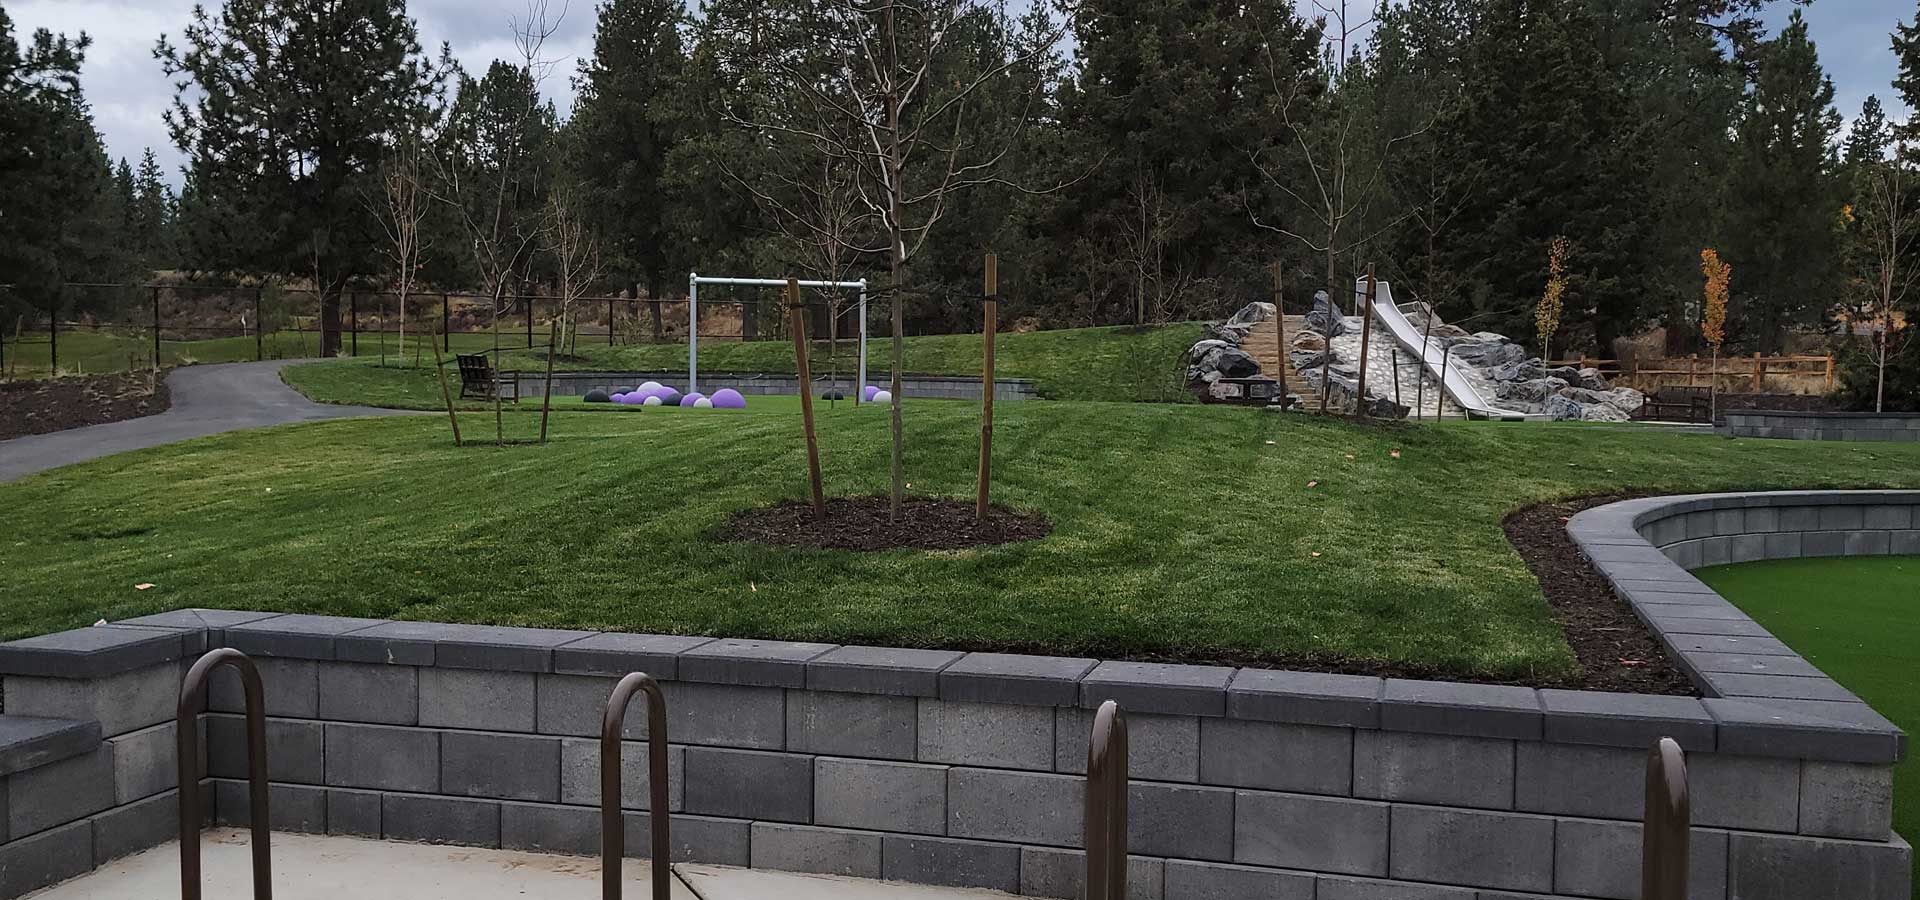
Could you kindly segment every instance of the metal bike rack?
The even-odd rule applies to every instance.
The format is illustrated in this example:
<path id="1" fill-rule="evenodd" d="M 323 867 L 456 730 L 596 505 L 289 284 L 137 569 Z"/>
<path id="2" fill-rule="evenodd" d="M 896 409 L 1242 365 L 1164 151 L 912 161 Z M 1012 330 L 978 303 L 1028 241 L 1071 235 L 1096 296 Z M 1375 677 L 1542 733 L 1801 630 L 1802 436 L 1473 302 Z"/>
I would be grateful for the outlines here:
<path id="1" fill-rule="evenodd" d="M 245 702 L 253 887 L 254 900 L 271 900 L 270 829 L 263 684 L 254 662 L 237 650 L 225 648 L 210 651 L 197 660 L 183 680 L 176 715 L 181 891 L 182 900 L 201 900 L 202 880 L 200 837 L 202 817 L 199 786 L 199 731 L 197 720 L 206 683 L 212 672 L 222 666 L 233 666 L 241 679 Z"/>
<path id="2" fill-rule="evenodd" d="M 1643 830 L 1642 888 L 1640 896 L 1645 900 L 1686 900 L 1688 892 L 1691 811 L 1687 769 L 1684 752 L 1673 738 L 1662 738 L 1650 748 L 1646 776 L 1645 820 Z"/>
<path id="3" fill-rule="evenodd" d="M 622 785 L 622 734 L 626 710 L 635 692 L 646 692 L 648 710 L 649 802 L 652 900 L 669 900 L 672 881 L 669 836 L 667 732 L 664 697 L 657 681 L 647 674 L 636 672 L 624 676 L 610 694 L 603 716 L 600 765 L 601 785 L 603 900 L 619 900 L 622 896 L 622 863 L 625 847 L 625 828 L 621 805 Z"/>
<path id="4" fill-rule="evenodd" d="M 1084 806 L 1085 813 L 1083 838 L 1086 864 L 1085 900 L 1126 900 L 1127 836 L 1128 742 L 1124 715 L 1116 702 L 1108 700 L 1097 711 L 1090 736 Z"/>

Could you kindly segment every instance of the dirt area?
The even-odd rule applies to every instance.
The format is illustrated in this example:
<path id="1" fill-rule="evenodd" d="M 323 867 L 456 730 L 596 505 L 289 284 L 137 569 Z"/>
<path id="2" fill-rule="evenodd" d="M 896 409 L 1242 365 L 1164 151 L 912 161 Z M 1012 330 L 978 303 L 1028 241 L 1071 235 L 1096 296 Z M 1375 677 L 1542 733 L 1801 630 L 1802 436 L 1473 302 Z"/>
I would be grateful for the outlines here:
<path id="1" fill-rule="evenodd" d="M 903 502 L 899 523 L 889 523 L 890 503 L 886 497 L 830 498 L 824 520 L 815 520 L 811 503 L 791 502 L 735 514 L 724 531 L 726 539 L 796 547 L 864 551 L 900 549 L 951 550 L 1035 540 L 1051 533 L 1051 523 L 1044 518 L 993 506 L 985 522 L 976 520 L 974 504 L 952 500 L 910 499 Z"/>
<path id="2" fill-rule="evenodd" d="M 1615 495 L 1531 506 L 1509 515 L 1503 523 L 1506 536 L 1537 578 L 1584 672 L 1577 686 L 1584 689 L 1631 693 L 1691 695 L 1698 694 L 1690 680 L 1671 663 L 1659 642 L 1593 566 L 1580 553 L 1565 530 L 1567 519 L 1581 510 L 1629 498 Z"/>
<path id="3" fill-rule="evenodd" d="M 149 375 L 145 373 L 90 376 L 0 383 L 0 440 L 136 418 L 164 412 L 171 405 L 163 371 L 153 380 L 154 388 L 149 394 Z"/>

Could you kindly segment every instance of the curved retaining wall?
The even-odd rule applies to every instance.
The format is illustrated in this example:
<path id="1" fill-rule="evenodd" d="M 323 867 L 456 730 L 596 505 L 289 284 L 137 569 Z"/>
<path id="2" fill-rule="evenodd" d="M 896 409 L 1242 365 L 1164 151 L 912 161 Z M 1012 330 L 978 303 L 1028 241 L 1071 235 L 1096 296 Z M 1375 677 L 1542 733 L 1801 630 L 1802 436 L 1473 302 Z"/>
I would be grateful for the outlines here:
<path id="1" fill-rule="evenodd" d="M 185 662 L 214 645 L 254 655 L 266 679 L 275 828 L 580 854 L 597 851 L 597 726 L 616 675 L 642 669 L 663 679 L 670 707 L 670 791 L 676 860 L 856 875 L 1062 898 L 1079 896 L 1082 776 L 1090 709 L 1113 698 L 1130 714 L 1130 896 L 1166 900 L 1503 900 L 1635 897 L 1646 746 L 1669 735 L 1688 749 L 1693 795 L 1693 897 L 1708 900 L 1909 900 L 1912 850 L 1891 829 L 1891 766 L 1905 754 L 1905 736 L 1696 581 L 1645 537 L 1737 540 L 1800 521 L 1803 506 L 1863 534 L 1911 530 L 1869 527 L 1898 506 L 1912 526 L 1916 494 L 1804 495 L 1805 503 L 1723 496 L 1630 502 L 1581 513 L 1568 529 L 1700 681 L 1706 699 L 1053 657 L 459 625 L 190 609 L 0 645 L 0 770 L 9 806 L 0 839 L 0 897 L 15 897 L 174 835 L 173 710 Z M 242 722 L 231 672 L 207 697 L 204 780 L 217 822 L 246 822 Z M 627 806 L 647 803 L 644 743 L 627 751 Z M 629 813 L 629 848 L 645 852 L 647 817 Z M 635 711 L 628 737 L 645 742 L 645 716 Z"/>
<path id="2" fill-rule="evenodd" d="M 1838 441 L 1879 441 L 1920 442 L 1920 414 L 1753 410 L 1727 410 L 1722 413 L 1726 421 L 1725 432 L 1734 437 Z"/>

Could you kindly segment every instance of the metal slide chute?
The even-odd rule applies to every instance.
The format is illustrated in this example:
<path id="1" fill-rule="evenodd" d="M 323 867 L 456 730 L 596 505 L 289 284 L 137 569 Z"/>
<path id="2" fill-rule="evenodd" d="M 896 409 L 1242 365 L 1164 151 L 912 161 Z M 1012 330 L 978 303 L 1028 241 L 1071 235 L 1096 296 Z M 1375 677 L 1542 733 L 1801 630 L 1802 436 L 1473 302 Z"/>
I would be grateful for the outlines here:
<path id="1" fill-rule="evenodd" d="M 1437 342 L 1423 342 L 1421 331 L 1413 325 L 1393 299 L 1389 282 L 1376 282 L 1376 293 L 1373 305 L 1374 317 L 1394 339 L 1402 350 L 1421 361 L 1429 377 L 1442 384 L 1447 396 L 1471 418 L 1482 418 L 1509 421 L 1520 421 L 1538 417 L 1523 412 L 1502 408 L 1481 393 L 1479 389 L 1461 370 L 1460 366 L 1449 361 L 1445 349 Z M 1360 278 L 1356 283 L 1356 309 L 1365 310 L 1366 281 Z"/>

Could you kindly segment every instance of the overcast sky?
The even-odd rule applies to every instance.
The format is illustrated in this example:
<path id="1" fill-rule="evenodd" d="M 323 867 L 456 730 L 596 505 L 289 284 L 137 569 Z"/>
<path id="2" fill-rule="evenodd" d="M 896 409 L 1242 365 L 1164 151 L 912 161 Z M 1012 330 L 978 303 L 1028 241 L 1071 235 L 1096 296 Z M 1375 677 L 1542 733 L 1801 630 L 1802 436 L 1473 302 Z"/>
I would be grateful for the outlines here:
<path id="1" fill-rule="evenodd" d="M 156 38 L 165 33 L 177 41 L 195 0 L 0 0 L 23 35 L 40 26 L 70 33 L 85 31 L 94 39 L 81 80 L 112 157 L 137 161 L 144 147 L 153 147 L 177 186 L 180 155 L 172 146 L 161 118 L 173 91 L 152 53 Z M 1818 0 L 1805 12 L 1824 64 L 1836 84 L 1838 109 L 1850 120 L 1867 94 L 1878 94 L 1897 117 L 1906 111 L 1892 101 L 1890 84 L 1896 69 L 1888 37 L 1895 22 L 1915 15 L 1915 0 Z M 447 41 L 465 68 L 479 73 L 495 58 L 514 56 L 509 25 L 526 9 L 526 0 L 409 0 L 410 12 L 417 18 L 422 44 L 432 50 Z M 558 33 L 548 44 L 549 56 L 561 60 L 546 86 L 565 114 L 570 104 L 575 59 L 591 51 L 596 0 L 572 0 Z M 1768 18 L 1776 28 L 1787 19 L 1788 4 L 1779 1 Z M 552 0 L 555 12 L 567 0 Z M 220 0 L 206 0 L 215 9 Z"/>

